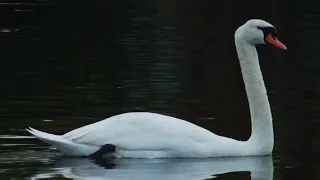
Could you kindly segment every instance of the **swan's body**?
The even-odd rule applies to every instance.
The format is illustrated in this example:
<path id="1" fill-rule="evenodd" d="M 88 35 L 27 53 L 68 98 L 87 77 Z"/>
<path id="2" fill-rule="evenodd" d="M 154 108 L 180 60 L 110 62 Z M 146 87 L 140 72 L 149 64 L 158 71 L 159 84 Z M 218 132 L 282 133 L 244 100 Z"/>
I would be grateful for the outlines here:
<path id="1" fill-rule="evenodd" d="M 284 45 L 276 39 L 277 34 L 274 27 L 270 24 L 262 20 L 250 20 L 239 28 L 235 34 L 235 42 L 244 80 L 250 108 L 252 123 L 252 134 L 248 141 L 240 141 L 229 138 L 216 135 L 205 129 L 183 120 L 163 115 L 145 112 L 136 112 L 121 114 L 71 131 L 61 136 L 46 133 L 30 128 L 29 132 L 41 140 L 54 146 L 66 155 L 77 156 L 88 156 L 96 152 L 105 145 L 112 145 L 116 149 L 112 152 L 115 156 L 122 157 L 151 158 L 174 157 L 206 157 L 239 156 L 264 155 L 272 153 L 273 146 L 274 142 L 271 112 L 264 83 L 259 65 L 258 57 L 255 44 L 265 44 L 265 41 L 280 48 L 285 49 Z"/>
<path id="2" fill-rule="evenodd" d="M 55 146 L 61 151 L 68 155 L 85 156 L 89 155 L 97 151 L 103 144 L 111 144 L 117 147 L 115 154 L 121 157 L 144 157 L 149 158 L 172 157 L 202 157 L 225 156 L 231 156 L 248 155 L 253 153 L 244 142 L 238 141 L 228 138 L 216 135 L 207 130 L 186 121 L 158 114 L 143 112 L 135 112 L 131 113 L 127 113 L 114 116 L 102 121 L 79 128 L 57 137 L 50 135 L 43 134 L 35 130 L 30 132 L 44 141 Z M 61 138 L 67 142 L 61 143 L 62 141 L 56 138 Z"/>

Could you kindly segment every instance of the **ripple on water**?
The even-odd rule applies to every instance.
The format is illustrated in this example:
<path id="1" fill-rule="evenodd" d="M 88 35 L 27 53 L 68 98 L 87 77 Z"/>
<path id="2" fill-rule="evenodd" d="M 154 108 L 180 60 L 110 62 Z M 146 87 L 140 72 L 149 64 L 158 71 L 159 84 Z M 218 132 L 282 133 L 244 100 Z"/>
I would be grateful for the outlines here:
<path id="1" fill-rule="evenodd" d="M 14 164 L 23 163 L 23 164 L 39 162 L 44 163 L 48 163 L 52 162 L 55 157 L 59 156 L 59 154 L 51 151 L 50 150 L 40 151 L 31 150 L 27 150 L 25 151 L 7 152 L 1 153 L 0 158 L 0 166 L 2 166 L 10 164 Z"/>
<path id="2" fill-rule="evenodd" d="M 12 135 L 0 135 L 0 139 L 35 139 L 35 137 L 33 136 L 26 136 Z"/>

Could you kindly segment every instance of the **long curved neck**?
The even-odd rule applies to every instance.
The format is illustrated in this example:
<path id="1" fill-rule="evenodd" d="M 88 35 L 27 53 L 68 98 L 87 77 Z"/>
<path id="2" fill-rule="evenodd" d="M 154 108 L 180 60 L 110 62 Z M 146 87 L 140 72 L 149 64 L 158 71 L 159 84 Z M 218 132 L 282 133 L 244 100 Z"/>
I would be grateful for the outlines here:
<path id="1" fill-rule="evenodd" d="M 241 67 L 244 82 L 248 100 L 250 109 L 252 128 L 252 133 L 250 139 L 245 142 L 249 144 L 255 149 L 251 149 L 259 154 L 264 153 L 271 153 L 273 148 L 274 142 L 273 132 L 272 117 L 269 103 L 265 86 L 260 68 L 257 51 L 255 46 L 248 43 L 238 38 L 235 38 L 235 43 Z"/>

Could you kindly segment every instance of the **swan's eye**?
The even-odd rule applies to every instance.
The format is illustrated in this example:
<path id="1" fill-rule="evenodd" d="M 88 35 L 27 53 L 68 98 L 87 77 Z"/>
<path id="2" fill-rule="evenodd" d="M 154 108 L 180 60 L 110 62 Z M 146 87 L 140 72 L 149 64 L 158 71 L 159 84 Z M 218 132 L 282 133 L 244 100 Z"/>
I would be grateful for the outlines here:
<path id="1" fill-rule="evenodd" d="M 276 29 L 277 28 L 271 27 L 256 27 L 259 29 L 263 31 L 265 37 L 269 34 L 271 34 L 273 38 L 277 38 L 278 37 L 278 33 Z"/>

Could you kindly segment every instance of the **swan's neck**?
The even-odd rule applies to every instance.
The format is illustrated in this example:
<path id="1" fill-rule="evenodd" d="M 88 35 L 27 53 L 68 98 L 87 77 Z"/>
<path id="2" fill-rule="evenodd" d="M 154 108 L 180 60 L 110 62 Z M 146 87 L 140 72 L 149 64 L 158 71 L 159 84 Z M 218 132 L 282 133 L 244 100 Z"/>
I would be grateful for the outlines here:
<path id="1" fill-rule="evenodd" d="M 274 142 L 273 132 L 272 117 L 269 103 L 265 86 L 260 68 L 257 52 L 255 46 L 250 44 L 245 41 L 236 38 L 235 41 L 237 51 L 241 67 L 244 82 L 248 100 L 250 109 L 252 128 L 252 132 L 251 136 L 247 142 L 246 140 L 247 145 L 251 147 L 253 151 L 260 154 L 263 153 L 271 153 L 273 148 Z"/>

